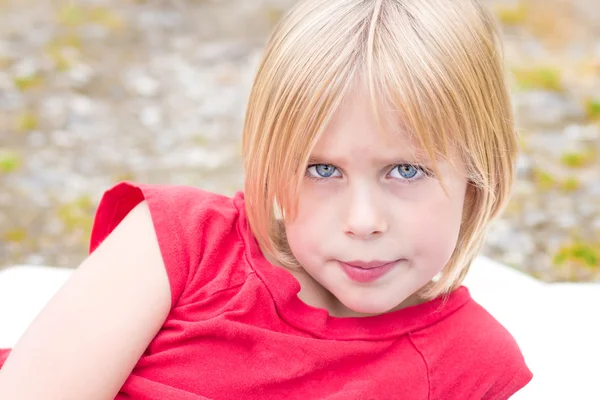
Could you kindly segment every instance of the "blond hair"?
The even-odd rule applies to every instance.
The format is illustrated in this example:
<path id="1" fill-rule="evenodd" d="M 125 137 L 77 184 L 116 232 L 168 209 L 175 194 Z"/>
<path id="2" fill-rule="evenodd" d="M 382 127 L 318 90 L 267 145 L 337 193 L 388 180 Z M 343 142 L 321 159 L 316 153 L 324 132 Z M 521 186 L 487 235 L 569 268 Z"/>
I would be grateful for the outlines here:
<path id="1" fill-rule="evenodd" d="M 349 90 L 359 78 L 368 83 L 374 111 L 380 110 L 382 100 L 396 109 L 406 130 L 415 136 L 432 162 L 447 155 L 450 147 L 457 150 L 465 163 L 470 183 L 464 208 L 463 221 L 454 253 L 436 280 L 421 290 L 421 297 L 432 298 L 451 291 L 461 284 L 470 265 L 483 243 L 488 222 L 505 206 L 513 181 L 517 142 L 511 106 L 504 77 L 498 29 L 493 15 L 479 0 L 306 0 L 298 3 L 279 23 L 269 41 L 250 95 L 243 135 L 243 154 L 246 177 L 245 190 L 247 212 L 250 225 L 260 245 L 270 258 L 287 267 L 299 267 L 285 239 L 285 230 L 278 216 L 278 209 L 283 219 L 295 217 L 298 194 L 310 153 Z"/>

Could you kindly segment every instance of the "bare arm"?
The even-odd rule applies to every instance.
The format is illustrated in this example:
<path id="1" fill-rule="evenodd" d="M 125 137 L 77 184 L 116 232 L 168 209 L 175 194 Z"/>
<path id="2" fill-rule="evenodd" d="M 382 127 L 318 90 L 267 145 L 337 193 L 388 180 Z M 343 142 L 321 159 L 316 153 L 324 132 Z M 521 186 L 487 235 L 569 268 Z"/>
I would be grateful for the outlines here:
<path id="1" fill-rule="evenodd" d="M 162 325 L 170 310 L 171 297 L 168 279 L 147 204 L 143 202 L 134 209 L 96 250 L 88 257 L 36 318 L 17 344 L 0 372 L 0 399 L 107 399 L 114 398 L 148 345 Z"/>

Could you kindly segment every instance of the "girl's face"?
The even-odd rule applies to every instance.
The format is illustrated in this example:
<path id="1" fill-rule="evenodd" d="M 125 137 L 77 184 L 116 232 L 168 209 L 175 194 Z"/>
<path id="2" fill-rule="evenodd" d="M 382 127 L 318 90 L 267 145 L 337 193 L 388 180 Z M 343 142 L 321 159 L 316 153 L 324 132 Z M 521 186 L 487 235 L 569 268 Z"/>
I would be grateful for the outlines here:
<path id="1" fill-rule="evenodd" d="M 426 156 L 419 156 L 418 148 L 410 137 L 396 128 L 380 133 L 367 96 L 358 91 L 342 105 L 334 119 L 313 150 L 300 191 L 297 218 L 286 222 L 286 233 L 290 248 L 304 270 L 295 273 L 302 287 L 300 296 L 306 303 L 329 310 L 332 314 L 345 316 L 382 313 L 419 302 L 413 295 L 443 269 L 451 256 L 456 245 L 460 227 L 467 183 L 464 167 L 458 159 L 439 161 L 437 165 L 441 176 L 435 177 Z M 440 183 L 440 179 L 446 185 L 447 194 Z"/>

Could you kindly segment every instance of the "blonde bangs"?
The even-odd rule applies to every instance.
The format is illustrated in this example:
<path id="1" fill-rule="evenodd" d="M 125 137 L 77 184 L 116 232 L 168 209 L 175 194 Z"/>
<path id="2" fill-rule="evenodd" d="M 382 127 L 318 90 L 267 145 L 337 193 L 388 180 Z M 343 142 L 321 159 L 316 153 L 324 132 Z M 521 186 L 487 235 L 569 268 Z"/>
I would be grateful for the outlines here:
<path id="1" fill-rule="evenodd" d="M 249 221 L 261 247 L 278 263 L 291 267 L 297 264 L 286 243 L 285 232 L 275 212 L 278 205 L 284 218 L 293 218 L 300 187 L 310 153 L 346 95 L 357 84 L 366 85 L 371 95 L 373 111 L 380 122 L 391 111 L 398 116 L 398 129 L 412 136 L 435 167 L 437 160 L 452 160 L 451 153 L 456 152 L 465 164 L 470 184 L 463 214 L 463 222 L 455 252 L 437 280 L 423 289 L 421 295 L 430 298 L 449 292 L 459 285 L 482 244 L 489 221 L 500 212 L 508 197 L 513 180 L 517 143 L 509 97 L 505 84 L 496 23 L 492 14 L 476 0 L 310 0 L 301 2 L 283 19 L 270 40 L 251 93 L 244 130 L 243 151 L 246 174 L 245 188 Z"/>

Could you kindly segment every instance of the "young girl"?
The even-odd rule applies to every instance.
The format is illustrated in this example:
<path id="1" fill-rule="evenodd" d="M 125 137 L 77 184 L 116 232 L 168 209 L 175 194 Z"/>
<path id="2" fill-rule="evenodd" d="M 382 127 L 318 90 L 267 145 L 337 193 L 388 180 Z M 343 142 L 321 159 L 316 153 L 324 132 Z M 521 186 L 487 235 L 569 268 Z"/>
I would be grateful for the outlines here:
<path id="1" fill-rule="evenodd" d="M 245 192 L 230 198 L 193 188 L 122 183 L 107 192 L 99 205 L 91 238 L 91 254 L 40 314 L 11 352 L 0 372 L 0 399 L 344 399 L 507 399 L 533 377 L 511 335 L 475 301 L 461 283 L 484 238 L 487 225 L 505 204 L 512 182 L 517 142 L 498 47 L 498 35 L 493 17 L 478 0 L 309 0 L 300 2 L 280 23 L 269 43 L 251 93 L 243 135 L 243 152 L 246 176 Z"/>

